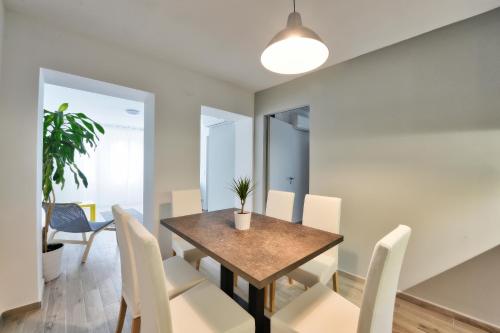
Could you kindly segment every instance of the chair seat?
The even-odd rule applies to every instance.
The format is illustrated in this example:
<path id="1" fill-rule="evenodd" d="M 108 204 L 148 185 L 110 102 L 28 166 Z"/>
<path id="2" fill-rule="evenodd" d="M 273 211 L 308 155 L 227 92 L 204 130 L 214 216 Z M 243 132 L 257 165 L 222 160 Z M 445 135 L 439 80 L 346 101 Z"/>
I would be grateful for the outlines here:
<path id="1" fill-rule="evenodd" d="M 337 271 L 338 265 L 336 256 L 325 254 L 321 254 L 314 258 L 293 271 L 287 274 L 287 276 L 309 287 L 314 285 L 319 282 L 325 285 L 331 279 L 333 274 Z"/>
<path id="2" fill-rule="evenodd" d="M 96 231 L 103 230 L 101 229 L 105 228 L 114 222 L 114 220 L 110 220 L 112 221 L 98 222 L 90 222 L 89 225 L 91 229 L 91 231 L 95 232 Z"/>
<path id="3" fill-rule="evenodd" d="M 204 276 L 196 270 L 190 264 L 180 257 L 171 257 L 163 261 L 163 268 L 165 272 L 166 282 L 168 290 L 168 295 L 170 299 L 175 297 L 189 289 L 206 280 Z M 122 294 L 128 306 L 128 308 L 133 318 L 139 317 L 141 314 L 140 306 L 139 302 L 134 302 L 134 297 L 128 294 L 127 291 L 122 289 Z"/>
<path id="4" fill-rule="evenodd" d="M 185 333 L 226 332 L 236 333 L 243 332 L 255 332 L 254 319 L 242 308 L 217 287 L 208 282 L 203 282 L 181 294 L 170 301 L 170 307 L 172 315 L 172 324 L 173 332 L 180 333 Z"/>
<path id="5" fill-rule="evenodd" d="M 271 331 L 274 333 L 297 332 L 306 333 L 328 332 L 343 333 L 356 333 L 357 329 L 359 313 L 359 308 L 341 296 L 322 284 L 318 283 L 307 291 L 300 295 L 271 318 Z"/>
<path id="6" fill-rule="evenodd" d="M 198 249 L 190 243 L 180 237 L 176 235 L 173 235 L 172 240 L 172 247 L 176 254 L 181 257 L 188 262 L 192 263 L 206 256 L 202 251 Z"/>
<path id="7" fill-rule="evenodd" d="M 204 276 L 195 269 L 186 261 L 182 257 L 174 256 L 176 257 L 171 257 L 163 261 L 163 265 L 165 272 L 169 298 L 173 298 L 200 283 L 206 280 Z"/>

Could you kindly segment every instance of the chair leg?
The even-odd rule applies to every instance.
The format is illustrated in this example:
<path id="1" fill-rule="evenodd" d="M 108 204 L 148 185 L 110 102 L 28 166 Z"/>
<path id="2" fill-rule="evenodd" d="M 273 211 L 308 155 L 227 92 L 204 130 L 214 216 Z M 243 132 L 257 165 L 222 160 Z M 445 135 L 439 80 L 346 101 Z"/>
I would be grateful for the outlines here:
<path id="1" fill-rule="evenodd" d="M 276 285 L 276 281 L 273 281 L 270 286 L 270 306 L 269 308 L 271 313 L 273 313 L 275 310 L 275 303 Z"/>
<path id="2" fill-rule="evenodd" d="M 338 272 L 337 272 L 333 274 L 332 279 L 333 290 L 336 292 L 338 292 L 340 291 L 339 282 Z"/>
<path id="3" fill-rule="evenodd" d="M 56 233 L 59 231 L 55 230 L 50 234 L 48 241 L 49 242 L 51 242 L 54 238 L 56 234 Z"/>
<path id="4" fill-rule="evenodd" d="M 95 236 L 98 232 L 93 232 L 95 233 L 92 233 L 87 243 L 82 259 L 82 263 L 85 263 L 86 261 L 91 247 Z"/>
<path id="5" fill-rule="evenodd" d="M 134 333 L 140 333 L 141 319 L 141 317 L 137 317 L 132 320 L 132 327 L 131 332 Z"/>
<path id="6" fill-rule="evenodd" d="M 196 262 L 196 270 L 198 270 L 199 271 L 201 263 L 201 259 L 198 259 Z"/>
<path id="7" fill-rule="evenodd" d="M 126 315 L 127 305 L 123 297 L 121 299 L 120 308 L 119 312 L 117 325 L 116 329 L 116 333 L 121 333 L 123 328 L 125 316 Z"/>
<path id="8" fill-rule="evenodd" d="M 288 281 L 290 285 L 293 284 L 293 279 L 289 277 L 288 276 Z"/>

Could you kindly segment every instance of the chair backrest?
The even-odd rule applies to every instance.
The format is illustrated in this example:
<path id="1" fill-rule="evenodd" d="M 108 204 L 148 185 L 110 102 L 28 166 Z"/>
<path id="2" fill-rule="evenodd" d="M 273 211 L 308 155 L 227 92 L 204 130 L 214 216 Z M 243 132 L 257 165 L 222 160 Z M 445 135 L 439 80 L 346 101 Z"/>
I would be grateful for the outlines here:
<path id="1" fill-rule="evenodd" d="M 339 233 L 340 218 L 341 210 L 341 199 L 336 197 L 331 197 L 307 194 L 304 201 L 303 217 L 302 224 L 311 227 L 333 233 Z"/>
<path id="2" fill-rule="evenodd" d="M 304 201 L 303 217 L 302 224 L 310 227 L 337 234 L 339 233 L 341 208 L 341 199 L 336 197 L 331 197 L 307 194 Z M 332 255 L 338 256 L 338 247 L 335 247 L 324 253 Z"/>
<path id="3" fill-rule="evenodd" d="M 128 307 L 131 311 L 133 317 L 136 317 L 140 315 L 140 305 L 136 271 L 135 257 L 130 237 L 129 222 L 133 217 L 118 205 L 112 206 L 112 211 L 115 223 L 116 229 L 117 240 L 119 248 L 121 264 L 122 290 L 122 297 L 124 297 Z"/>
<path id="4" fill-rule="evenodd" d="M 275 190 L 270 190 L 268 194 L 265 215 L 271 217 L 291 222 L 292 221 L 294 201 L 295 193 Z"/>
<path id="5" fill-rule="evenodd" d="M 84 211 L 78 204 L 72 203 L 56 203 L 52 210 L 52 214 L 50 224 L 51 228 L 55 230 L 60 231 L 72 233 L 76 233 L 89 232 L 93 230 L 90 227 L 89 223 Z M 48 204 L 43 202 L 43 207 L 46 212 L 48 209 Z"/>
<path id="6" fill-rule="evenodd" d="M 172 217 L 175 217 L 188 215 L 197 214 L 202 212 L 201 201 L 201 194 L 199 189 L 194 189 L 190 190 L 177 190 L 171 192 L 172 200 Z"/>
<path id="7" fill-rule="evenodd" d="M 167 333 L 172 332 L 172 315 L 170 311 L 170 302 L 168 296 L 167 284 L 160 253 L 160 248 L 156 239 L 144 226 L 131 218 L 128 222 L 133 249 L 136 255 L 135 266 L 135 270 L 137 273 L 139 289 L 139 296 L 141 300 L 141 332 L 156 333 Z"/>
<path id="8" fill-rule="evenodd" d="M 145 227 L 132 218 L 129 222 L 129 228 L 134 252 L 136 253 L 136 270 L 138 278 L 139 291 L 139 295 L 141 302 L 141 332 L 156 333 L 168 333 L 172 332 L 172 320 L 166 280 L 163 267 L 159 246 L 155 237 L 145 229 Z M 181 320 L 189 320 L 189 318 L 184 318 Z"/>
<path id="9" fill-rule="evenodd" d="M 369 268 L 361 305 L 357 331 L 359 333 L 388 333 L 392 332 L 394 307 L 400 272 L 411 232 L 411 228 L 401 225 L 378 241 L 374 249 Z"/>

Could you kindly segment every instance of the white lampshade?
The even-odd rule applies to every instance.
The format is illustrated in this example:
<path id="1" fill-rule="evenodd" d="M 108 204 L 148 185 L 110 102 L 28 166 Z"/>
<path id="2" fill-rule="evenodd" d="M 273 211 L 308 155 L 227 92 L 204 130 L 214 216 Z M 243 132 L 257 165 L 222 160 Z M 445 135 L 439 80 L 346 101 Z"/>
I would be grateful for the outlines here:
<path id="1" fill-rule="evenodd" d="M 322 65 L 327 59 L 329 55 L 329 50 L 316 33 L 310 29 L 303 26 L 299 12 L 293 12 L 288 16 L 287 26 L 284 30 L 280 31 L 271 41 L 261 55 L 261 62 L 265 68 L 273 72 L 283 74 L 298 74 L 310 71 Z"/>

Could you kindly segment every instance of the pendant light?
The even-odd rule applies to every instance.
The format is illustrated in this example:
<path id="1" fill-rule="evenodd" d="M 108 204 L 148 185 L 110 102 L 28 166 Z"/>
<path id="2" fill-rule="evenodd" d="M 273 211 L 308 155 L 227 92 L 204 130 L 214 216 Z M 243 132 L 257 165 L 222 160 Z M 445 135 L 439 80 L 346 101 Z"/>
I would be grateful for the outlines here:
<path id="1" fill-rule="evenodd" d="M 281 74 L 298 74 L 310 71 L 322 65 L 327 59 L 329 55 L 329 51 L 327 47 L 316 33 L 310 29 L 303 26 L 300 14 L 295 11 L 295 0 L 293 0 L 293 12 L 289 14 L 286 28 L 275 35 L 261 55 L 261 63 L 267 69 L 273 72 Z"/>

